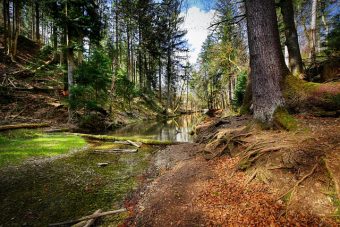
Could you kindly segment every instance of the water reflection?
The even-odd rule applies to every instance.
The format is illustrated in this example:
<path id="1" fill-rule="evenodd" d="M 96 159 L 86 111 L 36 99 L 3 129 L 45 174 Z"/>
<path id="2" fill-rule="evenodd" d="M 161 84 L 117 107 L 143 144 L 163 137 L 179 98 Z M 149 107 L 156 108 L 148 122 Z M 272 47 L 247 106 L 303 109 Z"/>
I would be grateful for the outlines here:
<path id="1" fill-rule="evenodd" d="M 189 142 L 193 142 L 194 137 L 190 133 L 195 125 L 199 122 L 199 120 L 202 115 L 200 114 L 192 114 L 190 115 L 182 115 L 178 117 L 169 119 L 162 121 L 155 121 L 157 120 L 149 121 L 144 121 L 121 128 L 114 131 L 109 134 L 116 136 L 121 136 L 138 137 L 166 141 Z"/>

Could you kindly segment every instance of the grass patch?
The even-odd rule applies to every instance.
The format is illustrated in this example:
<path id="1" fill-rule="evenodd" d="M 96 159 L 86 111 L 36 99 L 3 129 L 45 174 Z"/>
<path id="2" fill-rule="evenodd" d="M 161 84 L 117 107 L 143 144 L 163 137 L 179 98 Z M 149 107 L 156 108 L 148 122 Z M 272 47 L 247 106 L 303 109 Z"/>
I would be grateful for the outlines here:
<path id="1" fill-rule="evenodd" d="M 68 152 L 72 149 L 78 149 L 86 145 L 86 141 L 82 137 L 74 135 L 58 134 L 44 134 L 38 130 L 15 130 L 0 134 L 0 168 L 5 166 L 19 164 L 25 160 L 30 158 L 43 157 L 51 157 L 57 155 L 63 154 Z"/>
<path id="2" fill-rule="evenodd" d="M 77 218 L 93 213 L 96 209 L 101 209 L 104 211 L 122 208 L 124 200 L 129 193 L 138 187 L 138 180 L 148 167 L 150 162 L 151 155 L 154 149 L 153 147 L 144 145 L 137 153 L 131 154 L 93 154 L 91 150 L 83 151 L 55 160 L 51 163 L 44 163 L 38 166 L 34 166 L 27 164 L 22 165 L 17 168 L 8 168 L 0 169 L 0 207 L 2 211 L 0 214 L 0 222 L 5 226 L 20 226 L 24 224 L 28 226 L 47 226 L 48 224 Z M 108 226 L 115 226 L 124 219 L 127 214 L 123 213 L 122 214 L 109 216 L 101 219 L 99 225 Z M 92 148 L 105 148 L 118 145 L 107 143 L 95 143 Z M 105 167 L 98 167 L 97 163 L 103 163 L 104 161 L 110 164 Z"/>

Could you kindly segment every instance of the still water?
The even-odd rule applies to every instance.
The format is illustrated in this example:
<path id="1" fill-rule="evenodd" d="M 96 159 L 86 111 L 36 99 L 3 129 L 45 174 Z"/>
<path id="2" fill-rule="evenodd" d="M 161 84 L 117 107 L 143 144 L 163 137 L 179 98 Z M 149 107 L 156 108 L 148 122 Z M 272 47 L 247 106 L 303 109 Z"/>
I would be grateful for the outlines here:
<path id="1" fill-rule="evenodd" d="M 194 138 L 190 133 L 193 129 L 199 122 L 202 117 L 202 114 L 191 114 L 189 115 L 182 115 L 178 117 L 172 118 L 167 119 L 162 121 L 153 120 L 143 121 L 120 128 L 111 132 L 110 135 L 117 136 L 131 137 L 135 137 L 149 139 L 153 139 L 163 141 L 186 142 L 193 142 Z"/>

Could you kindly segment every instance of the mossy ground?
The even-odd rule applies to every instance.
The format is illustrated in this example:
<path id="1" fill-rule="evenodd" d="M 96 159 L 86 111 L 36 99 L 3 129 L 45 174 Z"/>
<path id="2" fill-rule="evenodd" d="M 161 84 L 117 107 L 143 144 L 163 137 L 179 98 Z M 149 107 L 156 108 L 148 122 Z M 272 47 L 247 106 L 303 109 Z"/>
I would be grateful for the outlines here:
<path id="1" fill-rule="evenodd" d="M 38 130 L 12 130 L 5 133 L 0 134 L 0 168 L 8 165 L 19 164 L 23 161 L 29 158 L 48 157 L 64 154 L 74 149 L 79 149 L 85 146 L 86 144 L 85 140 L 79 136 L 74 135 L 54 134 L 44 134 Z"/>
<path id="2" fill-rule="evenodd" d="M 301 80 L 296 77 L 290 75 L 286 77 L 284 84 L 284 95 L 286 102 L 287 108 L 292 111 L 297 112 L 316 112 L 321 110 L 332 111 L 337 111 L 340 107 L 340 82 L 318 83 L 308 82 Z"/>
<path id="3" fill-rule="evenodd" d="M 289 131 L 293 131 L 297 129 L 297 121 L 293 116 L 288 113 L 288 111 L 282 108 L 278 108 L 274 114 L 274 125 L 275 123 L 278 127 L 278 128 L 282 127 L 284 129 Z"/>
<path id="4" fill-rule="evenodd" d="M 92 213 L 99 208 L 105 211 L 121 208 L 125 197 L 138 186 L 138 176 L 144 173 L 148 167 L 152 152 L 155 148 L 144 145 L 136 154 L 109 154 L 105 153 L 101 154 L 91 152 L 92 149 L 106 149 L 109 147 L 121 147 L 110 143 L 95 143 L 87 150 L 83 150 L 54 160 L 36 163 L 31 163 L 27 162 L 15 167 L 5 167 L 0 169 L 0 208 L 2 211 L 0 214 L 0 223 L 6 226 L 18 226 L 22 225 L 35 226 L 47 226 L 47 224 L 57 222 L 78 218 Z M 124 214 L 103 218 L 100 224 L 107 225 L 114 225 L 120 222 L 127 215 Z M 34 133 L 33 139 L 40 142 L 35 144 L 44 144 L 45 135 L 37 137 Z M 55 134 L 46 136 L 49 138 L 69 138 L 70 135 Z M 98 167 L 98 163 L 104 162 L 110 163 L 105 167 Z M 52 154 L 56 153 L 52 148 Z M 32 143 L 30 138 L 27 142 Z"/>

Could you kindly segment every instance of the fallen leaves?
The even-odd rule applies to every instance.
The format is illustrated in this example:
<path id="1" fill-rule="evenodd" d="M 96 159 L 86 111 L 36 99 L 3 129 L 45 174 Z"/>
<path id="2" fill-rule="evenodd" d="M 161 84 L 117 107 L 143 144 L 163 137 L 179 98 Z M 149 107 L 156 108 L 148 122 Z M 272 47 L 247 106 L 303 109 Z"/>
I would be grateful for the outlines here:
<path id="1" fill-rule="evenodd" d="M 323 220 L 308 213 L 304 214 L 292 211 L 287 212 L 283 203 L 271 194 L 268 186 L 260 183 L 245 184 L 247 177 L 245 173 L 240 171 L 234 172 L 239 159 L 235 158 L 224 157 L 217 160 L 209 161 L 217 177 L 207 181 L 205 185 L 205 189 L 199 196 L 196 202 L 198 207 L 204 215 L 205 225 L 210 226 L 299 226 L 317 226 L 320 224 L 335 225 L 334 223 Z"/>

